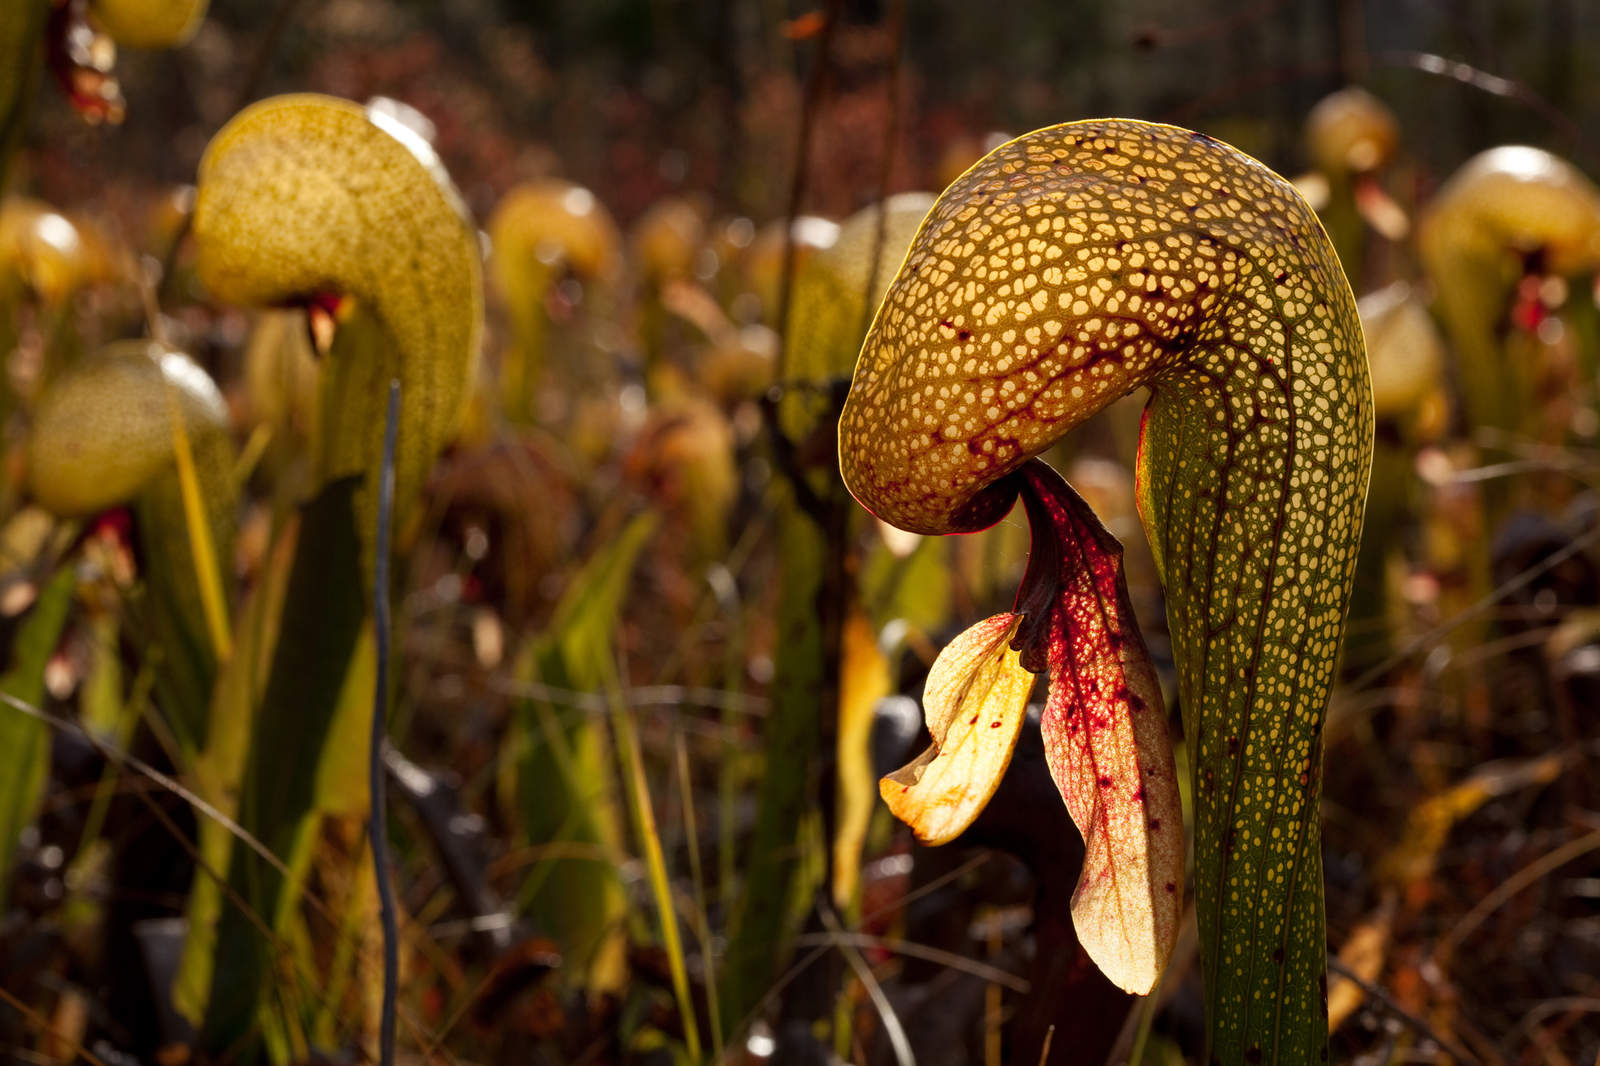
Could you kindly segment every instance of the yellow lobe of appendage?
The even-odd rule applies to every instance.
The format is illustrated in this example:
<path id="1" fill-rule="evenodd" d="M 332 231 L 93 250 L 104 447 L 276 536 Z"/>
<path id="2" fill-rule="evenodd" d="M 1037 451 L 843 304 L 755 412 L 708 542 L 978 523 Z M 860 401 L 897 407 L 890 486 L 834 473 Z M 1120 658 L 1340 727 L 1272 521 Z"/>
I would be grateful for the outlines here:
<path id="1" fill-rule="evenodd" d="M 1016 494 L 1006 477 L 1090 415 L 1141 385 L 1151 389 L 1137 473 L 1140 513 L 1164 582 L 1196 801 L 1195 876 L 1211 1050 L 1221 1062 L 1316 1062 L 1327 1045 L 1321 986 L 1326 958 L 1318 820 L 1322 726 L 1356 558 L 1372 447 L 1371 393 L 1359 319 L 1338 259 L 1314 215 L 1286 181 L 1243 153 L 1199 133 L 1131 120 L 1097 120 L 1046 128 L 1003 145 L 962 176 L 931 210 L 868 335 L 839 425 L 841 469 L 847 485 L 868 510 L 905 529 L 938 534 L 981 528 L 1005 514 Z"/>
<path id="2" fill-rule="evenodd" d="M 1035 676 L 1021 666 L 1019 653 L 1009 647 L 1023 616 L 1007 613 L 991 617 L 963 632 L 938 655 L 927 676 L 923 701 L 925 721 L 935 743 L 913 762 L 880 780 L 880 794 L 897 818 L 908 824 L 925 844 L 944 844 L 956 838 L 974 821 L 993 795 L 1013 755 Z"/>
<path id="3" fill-rule="evenodd" d="M 308 94 L 276 97 L 251 106 L 231 120 L 212 140 L 200 164 L 194 224 L 198 274 L 217 299 L 251 306 L 296 303 L 331 294 L 352 296 L 376 317 L 389 343 L 380 357 L 386 364 L 372 376 L 378 394 L 391 376 L 400 379 L 403 405 L 396 464 L 396 507 L 401 510 L 417 494 L 434 455 L 449 441 L 457 424 L 478 349 L 483 317 L 480 250 L 477 236 L 426 143 L 391 120 L 345 100 Z M 334 461 L 333 477 L 376 468 L 382 431 L 352 445 L 356 453 Z"/>

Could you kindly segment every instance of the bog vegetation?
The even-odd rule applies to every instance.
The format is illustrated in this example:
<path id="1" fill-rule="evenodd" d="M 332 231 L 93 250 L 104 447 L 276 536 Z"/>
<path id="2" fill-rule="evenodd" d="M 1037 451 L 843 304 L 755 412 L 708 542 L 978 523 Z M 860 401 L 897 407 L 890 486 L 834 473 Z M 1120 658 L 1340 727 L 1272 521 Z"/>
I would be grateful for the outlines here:
<path id="1" fill-rule="evenodd" d="M 982 105 L 981 84 L 1042 85 L 1024 48 L 1011 71 L 929 85 L 925 65 L 958 61 L 901 2 L 792 12 L 560 5 L 544 19 L 488 2 L 444 15 L 382 0 L 277 5 L 17 0 L 0 23 L 0 1052 L 8 1062 L 967 1063 L 1600 1062 L 1600 779 L 1593 713 L 1600 704 L 1600 191 L 1582 121 L 1600 106 L 1557 78 L 1553 94 L 1424 52 L 1368 54 L 1350 4 L 1322 37 L 1267 11 L 1196 28 L 1198 42 L 1285 30 L 1285 56 L 1336 55 L 1292 70 L 1294 112 L 1223 79 L 1179 108 L 1130 95 L 1119 74 L 1081 92 L 1154 119 L 1056 123 L 1091 110 L 1067 85 Z M 1522 142 L 1419 128 L 1405 85 L 1509 114 Z M 1182 34 L 1089 19 L 1078 30 L 1163 81 L 1188 47 Z M 1552 31 L 1546 63 L 1597 45 Z M 1005 31 L 930 12 L 990 44 Z M 696 65 L 699 34 L 730 58 Z"/>

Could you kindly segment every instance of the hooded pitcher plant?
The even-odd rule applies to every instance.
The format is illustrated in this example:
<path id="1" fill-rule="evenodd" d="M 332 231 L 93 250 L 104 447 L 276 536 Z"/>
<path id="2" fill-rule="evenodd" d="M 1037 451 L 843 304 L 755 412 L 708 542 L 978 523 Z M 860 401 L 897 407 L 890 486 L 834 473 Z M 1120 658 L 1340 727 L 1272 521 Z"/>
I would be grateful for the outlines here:
<path id="1" fill-rule="evenodd" d="M 325 376 L 318 467 L 321 481 L 377 470 L 387 383 L 399 379 L 403 403 L 396 459 L 396 524 L 402 526 L 435 457 L 456 431 L 477 356 L 483 316 L 481 250 L 464 205 L 429 143 L 386 110 L 327 96 L 296 94 L 261 100 L 234 117 L 211 141 L 200 164 L 194 222 L 198 275 L 217 300 L 245 305 L 301 305 L 359 328 L 336 331 Z M 363 489 L 362 530 L 371 530 L 375 504 L 371 488 Z"/>
<path id="2" fill-rule="evenodd" d="M 1318 817 L 1322 727 L 1356 559 L 1372 446 L 1370 377 L 1354 301 L 1333 249 L 1310 209 L 1288 183 L 1249 156 L 1200 133 L 1123 119 L 1048 127 L 999 147 L 954 183 L 930 211 L 872 324 L 840 422 L 841 471 L 856 499 L 883 520 L 925 535 L 976 531 L 1002 518 L 1021 495 L 1034 543 L 1014 611 L 980 623 L 944 651 L 929 674 L 926 713 L 935 748 L 881 784 L 890 805 L 928 840 L 950 840 L 980 811 L 1005 768 L 1035 672 L 1050 677 L 1042 728 L 1051 771 L 1087 846 L 1071 913 L 1085 949 L 1115 983 L 1140 994 L 1153 988 L 1176 937 L 1184 867 L 1176 783 L 1159 691 L 1123 588 L 1119 546 L 1039 455 L 1075 425 L 1140 385 L 1149 389 L 1136 471 L 1139 510 L 1166 592 L 1195 800 L 1195 895 L 1207 1000 L 1208 1063 L 1313 1062 L 1326 1057 L 1325 940 Z"/>
<path id="3" fill-rule="evenodd" d="M 293 924 L 299 890 L 323 817 L 365 816 L 368 801 L 362 776 L 348 771 L 357 757 L 364 766 L 371 712 L 373 624 L 369 616 L 386 399 L 391 379 L 402 386 L 394 474 L 394 527 L 402 530 L 417 506 L 429 467 L 456 432 L 482 328 L 481 251 L 476 231 L 433 150 L 390 101 L 363 106 L 331 97 L 303 94 L 264 99 L 236 115 L 213 138 L 200 162 L 193 227 L 198 277 L 217 301 L 252 306 L 305 308 L 323 354 L 309 478 L 290 487 L 306 500 L 281 533 L 281 599 L 259 645 L 264 671 L 217 698 L 234 716 L 234 730 L 249 728 L 249 743 L 206 755 L 236 795 L 239 822 L 287 864 L 291 876 L 281 877 L 220 837 L 202 841 L 214 866 L 228 870 L 228 893 L 245 901 L 281 938 Z M 191 902 L 189 940 L 175 998 L 192 1019 L 203 1019 L 201 1042 L 208 1048 L 243 1048 L 229 1061 L 251 1061 L 257 1032 L 281 1058 L 288 1029 L 270 998 L 273 959 L 266 940 L 241 908 L 225 905 L 213 881 L 198 879 Z"/>

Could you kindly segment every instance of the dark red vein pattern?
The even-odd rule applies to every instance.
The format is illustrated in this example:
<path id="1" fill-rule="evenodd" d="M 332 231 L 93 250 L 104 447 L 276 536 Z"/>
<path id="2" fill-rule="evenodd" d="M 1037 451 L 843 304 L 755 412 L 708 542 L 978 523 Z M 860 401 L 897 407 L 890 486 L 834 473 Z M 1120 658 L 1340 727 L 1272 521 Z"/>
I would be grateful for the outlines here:
<path id="1" fill-rule="evenodd" d="M 1123 989 L 1142 994 L 1153 989 L 1176 939 L 1183 895 L 1184 845 L 1176 772 L 1159 685 L 1127 596 L 1121 546 L 1066 481 L 1038 459 L 1019 471 L 1035 544 L 1017 604 L 1036 624 L 1017 639 L 1035 642 L 1022 648 L 1024 664 L 1037 665 L 1041 649 L 1049 677 L 1049 694 L 1041 722 L 1045 750 L 1053 778 L 1086 845 L 1084 866 L 1071 903 L 1076 930 L 1091 958 Z"/>

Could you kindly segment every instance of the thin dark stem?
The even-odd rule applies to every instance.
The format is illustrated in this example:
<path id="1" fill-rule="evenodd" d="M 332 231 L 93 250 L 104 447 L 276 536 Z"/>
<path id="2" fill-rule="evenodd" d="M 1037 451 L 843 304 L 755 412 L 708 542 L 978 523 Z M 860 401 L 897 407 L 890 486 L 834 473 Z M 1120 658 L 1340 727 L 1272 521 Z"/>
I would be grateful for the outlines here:
<path id="1" fill-rule="evenodd" d="M 1382 65 L 1406 68 L 1457 82 L 1479 90 L 1484 93 L 1519 103 L 1536 113 L 1564 136 L 1574 152 L 1593 158 L 1590 144 L 1581 127 L 1561 109 L 1517 79 L 1499 76 L 1466 63 L 1431 53 L 1400 50 L 1380 53 L 1376 58 Z"/>
<path id="2" fill-rule="evenodd" d="M 890 66 L 888 75 L 886 128 L 877 190 L 874 235 L 857 337 L 865 337 L 875 317 L 880 275 L 885 265 L 882 261 L 887 232 L 887 202 L 892 179 L 899 134 L 899 122 L 902 100 L 905 17 L 905 0 L 893 0 L 890 15 Z"/>
<path id="3" fill-rule="evenodd" d="M 825 506 L 807 478 L 794 443 L 783 429 L 779 421 L 779 407 L 783 386 L 775 384 L 759 402 L 777 469 L 789 483 L 799 509 L 820 526 L 825 522 Z"/>
<path id="4" fill-rule="evenodd" d="M 400 388 L 398 380 L 390 381 L 379 486 L 373 599 L 376 640 L 376 679 L 368 767 L 370 800 L 369 829 L 383 940 L 383 985 L 380 1021 L 380 1066 L 394 1066 L 395 1028 L 398 969 L 398 933 L 392 885 L 390 878 L 382 751 L 386 738 L 390 629 L 389 563 L 397 429 Z"/>
<path id="5" fill-rule="evenodd" d="M 779 338 L 772 387 L 760 406 L 776 465 L 791 485 L 798 507 L 821 527 L 826 525 L 826 504 L 813 489 L 797 456 L 795 442 L 789 439 L 780 422 L 778 406 L 784 389 L 788 387 L 787 377 L 790 311 L 792 300 L 796 256 L 794 225 L 803 203 L 814 119 L 820 108 L 835 26 L 842 14 L 842 0 L 829 0 L 825 10 L 825 21 L 818 36 L 815 59 L 807 81 L 799 121 L 795 163 L 784 218 L 782 265 L 775 325 Z"/>
<path id="6" fill-rule="evenodd" d="M 1595 527 L 1572 540 L 1558 550 L 1499 585 L 1473 604 L 1421 634 L 1349 683 L 1345 688 L 1352 693 L 1359 693 L 1417 654 L 1432 649 L 1445 635 L 1474 618 L 1481 616 L 1507 596 L 1530 584 L 1540 576 L 1555 569 L 1568 559 L 1587 551 L 1590 546 L 1600 541 L 1600 527 Z"/>
<path id="7" fill-rule="evenodd" d="M 794 168 L 784 218 L 784 243 L 776 326 L 779 338 L 774 377 L 780 388 L 785 384 L 787 364 L 788 322 L 792 296 L 796 251 L 794 236 L 794 223 L 801 210 L 806 182 L 814 121 L 820 108 L 834 31 L 842 13 L 842 0 L 828 0 L 825 10 L 825 19 L 818 36 L 815 58 L 807 82 L 800 115 Z"/>
<path id="8" fill-rule="evenodd" d="M 1363 978 L 1336 956 L 1330 954 L 1327 961 L 1329 970 L 1357 986 L 1371 999 L 1378 1003 L 1395 1018 L 1404 1023 L 1425 1039 L 1431 1041 L 1461 1063 L 1481 1063 L 1481 1058 L 1467 1051 L 1459 1045 L 1442 1036 L 1423 1019 L 1405 1009 L 1381 986 Z"/>

